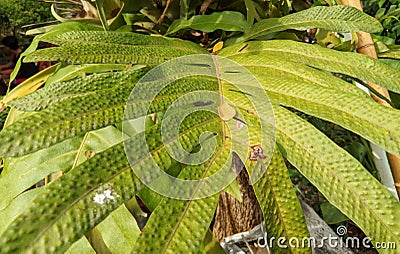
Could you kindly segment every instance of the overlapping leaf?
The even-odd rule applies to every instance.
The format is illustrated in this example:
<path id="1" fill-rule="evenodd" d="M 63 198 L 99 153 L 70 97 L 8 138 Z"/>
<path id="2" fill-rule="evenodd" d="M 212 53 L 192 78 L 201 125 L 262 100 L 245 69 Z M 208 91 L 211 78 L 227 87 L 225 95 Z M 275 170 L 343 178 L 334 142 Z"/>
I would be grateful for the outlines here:
<path id="1" fill-rule="evenodd" d="M 85 77 L 78 77 L 69 81 L 63 82 L 53 82 L 37 92 L 22 98 L 11 104 L 15 108 L 25 111 L 38 111 L 62 100 L 74 97 L 82 97 L 102 91 L 106 91 L 111 92 L 119 87 L 126 87 L 127 90 L 131 89 L 138 81 L 149 69 L 149 68 L 140 69 L 145 66 L 136 66 L 126 71 L 112 73 L 96 74 Z M 121 84 L 120 80 L 124 80 L 126 83 Z"/>
<path id="2" fill-rule="evenodd" d="M 0 209 L 5 209 L 11 201 L 23 192 L 36 184 L 47 176 L 54 172 L 68 170 L 72 165 L 78 148 L 80 144 L 81 137 L 75 137 L 77 138 L 67 140 L 56 145 L 51 148 L 42 150 L 32 154 L 17 158 L 9 158 L 5 159 L 5 166 L 4 170 L 0 176 L 0 190 L 3 195 L 0 201 Z M 18 178 L 18 182 L 14 180 Z"/>
<path id="3" fill-rule="evenodd" d="M 135 242 L 140 233 L 140 230 L 134 218 L 125 206 L 126 205 L 122 205 L 113 212 L 101 223 L 96 227 L 101 234 L 102 238 L 107 246 L 111 253 L 130 253 Z"/>
<path id="4" fill-rule="evenodd" d="M 106 72 L 115 71 L 122 71 L 128 69 L 129 66 L 122 64 L 104 64 L 100 65 L 94 64 L 86 64 L 82 65 L 69 65 L 59 70 L 46 81 L 46 85 L 57 82 L 60 82 L 70 80 L 76 77 L 82 77 L 89 74 Z"/>
<path id="5" fill-rule="evenodd" d="M 315 28 L 322 28 L 330 31 L 343 32 L 350 32 L 363 31 L 373 33 L 380 32 L 382 27 L 379 21 L 356 9 L 356 8 L 343 5 L 330 6 L 332 7 L 321 6 L 310 8 L 306 10 L 288 15 L 280 18 L 270 18 L 259 21 L 241 37 L 228 41 L 228 43 L 239 42 L 249 40 L 268 35 L 269 34 L 289 29 L 304 30 Z"/>
<path id="6" fill-rule="evenodd" d="M 386 86 L 398 90 L 400 86 L 400 76 L 397 71 L 370 58 L 362 57 L 368 61 L 372 61 L 373 66 L 368 69 L 360 69 L 350 68 L 351 65 L 355 65 L 357 59 L 361 62 L 358 66 L 363 65 L 367 62 L 357 58 L 359 54 L 344 55 L 339 64 L 340 52 L 333 54 L 331 50 L 315 46 L 292 42 L 287 44 L 297 48 L 278 48 L 274 42 L 249 42 L 247 48 L 235 54 L 229 51 L 230 58 L 248 67 L 251 72 L 258 78 L 272 100 L 278 103 L 298 109 L 302 111 L 336 123 L 357 133 L 390 151 L 400 154 L 399 142 L 400 132 L 398 117 L 393 117 L 400 114 L 399 111 L 381 106 L 375 103 L 369 98 L 361 95 L 351 96 L 356 91 L 332 75 L 329 80 L 324 80 L 320 77 L 327 74 L 318 70 L 304 69 L 308 72 L 303 71 L 304 67 L 299 66 L 302 71 L 292 71 L 292 64 L 285 63 L 284 61 L 278 62 L 278 56 L 287 60 L 320 68 L 344 73 L 375 82 L 385 82 Z M 308 54 L 307 50 L 313 50 L 313 54 Z M 311 57 L 318 61 L 311 63 Z M 375 75 L 378 70 L 382 71 L 384 75 L 382 73 Z M 386 76 L 393 77 L 390 82 Z M 271 58 L 270 64 L 265 60 Z M 300 58 L 301 54 L 307 57 Z M 366 112 L 365 108 L 371 109 Z M 287 43 L 282 41 L 281 45 Z M 275 63 L 275 67 L 270 66 Z M 387 115 L 392 115 L 389 119 Z M 273 44 L 271 48 L 269 43 Z"/>
<path id="7" fill-rule="evenodd" d="M 60 46 L 61 47 L 42 49 L 26 56 L 25 61 L 32 62 L 39 61 L 59 61 L 71 64 L 97 63 L 102 64 L 108 63 L 109 64 L 158 64 L 180 56 L 192 54 L 201 54 L 206 52 L 197 45 L 188 41 L 184 41 L 175 39 L 169 39 L 162 37 L 154 37 L 132 33 L 105 32 L 95 31 L 81 31 L 77 32 L 69 32 L 54 36 L 42 37 L 41 40 Z"/>
<path id="8" fill-rule="evenodd" d="M 59 102 L 35 114 L 31 117 L 18 120 L 10 126 L 4 129 L 0 134 L 0 139 L 4 142 L 0 149 L 1 156 L 17 156 L 33 152 L 58 143 L 69 138 L 85 134 L 88 131 L 98 129 L 122 121 L 125 107 L 132 88 L 133 88 L 140 73 L 128 73 L 122 74 L 127 78 L 127 82 L 111 89 L 105 85 L 105 89 L 87 92 L 83 91 L 81 97 L 74 94 Z M 172 83 L 169 88 L 161 92 L 161 97 L 154 100 L 152 106 L 147 113 L 142 107 L 144 101 L 135 101 L 128 104 L 128 108 L 133 111 L 139 116 L 161 111 L 166 109 L 170 104 L 179 94 L 196 90 L 213 90 L 218 89 L 216 82 L 209 78 L 205 78 L 194 77 Z M 101 85 L 110 82 L 113 77 L 121 77 L 121 74 L 115 73 L 107 76 L 104 83 L 104 75 L 99 76 L 99 80 L 93 79 L 88 79 L 88 82 L 74 82 L 78 86 L 94 82 Z M 46 97 L 42 97 L 42 101 L 38 100 L 37 102 L 49 103 Z M 51 103 L 60 99 L 58 96 L 49 99 Z M 177 87 L 173 84 L 182 83 L 187 85 Z M 74 87 L 66 88 L 69 91 L 76 91 Z M 119 79 L 116 79 L 114 85 L 119 84 Z M 61 90 L 66 89 L 61 83 Z M 65 108 L 69 109 L 67 112 Z"/>
<path id="9" fill-rule="evenodd" d="M 394 218 L 400 217 L 400 205 L 390 192 L 371 175 L 363 167 L 359 162 L 346 152 L 335 144 L 323 134 L 310 124 L 287 110 L 278 106 L 273 109 L 275 109 L 277 124 L 277 142 L 281 147 L 285 157 L 305 176 L 310 180 L 327 199 L 360 227 L 372 240 L 372 242 L 395 242 L 397 246 L 400 242 L 400 222 Z"/>
<path id="10" fill-rule="evenodd" d="M 96 252 L 94 250 L 90 245 L 90 244 L 84 235 L 82 238 L 77 241 L 66 251 L 64 252 L 67 254 L 95 254 Z"/>
<path id="11" fill-rule="evenodd" d="M 203 244 L 203 240 L 209 227 L 217 205 L 219 194 L 197 200 L 178 200 L 165 197 L 152 214 L 143 232 L 139 237 L 137 242 L 134 247 L 133 253 L 173 253 L 177 252 L 186 253 L 198 253 L 204 248 Z M 187 166 L 180 173 L 179 178 L 190 179 L 199 179 L 207 177 L 215 173 L 221 169 L 229 156 L 230 151 L 225 143 L 225 147 L 219 147 L 217 153 L 207 162 L 199 166 Z M 198 187 L 200 191 L 204 186 L 201 182 Z M 157 245 L 152 244 L 155 238 L 158 239 Z"/>
<path id="12" fill-rule="evenodd" d="M 394 91 L 400 92 L 400 74 L 387 66 L 369 58 L 351 53 L 341 53 L 316 46 L 287 41 L 241 43 L 225 49 L 220 54 L 241 63 L 257 76 L 275 104 L 283 104 L 337 123 L 363 135 L 389 150 L 399 154 L 400 125 L 398 117 L 386 117 L 398 115 L 397 111 L 375 105 L 350 85 L 331 76 L 328 72 L 336 72 L 379 83 Z M 43 189 L 32 205 L 11 223 L 0 239 L 0 244 L 5 252 L 34 252 L 39 249 L 48 252 L 66 251 L 71 244 L 79 239 L 125 201 L 130 200 L 142 186 L 131 170 L 122 145 L 118 145 L 83 163 Z M 277 106 L 275 110 L 278 130 L 278 141 L 283 153 L 330 201 L 355 222 L 375 241 L 392 241 L 399 244 L 399 225 L 394 219 L 399 217 L 399 206 L 386 190 L 375 180 L 349 155 L 311 126 L 288 111 Z M 0 156 L 18 156 L 52 146 L 72 137 L 121 121 L 124 106 L 134 84 L 143 74 L 136 70 L 131 71 L 97 75 L 51 84 L 46 88 L 12 105 L 25 110 L 43 110 L 25 118 L 18 120 L 0 133 Z M 40 39 L 60 46 L 31 53 L 26 60 L 57 60 L 69 63 L 117 63 L 156 64 L 179 56 L 205 52 L 193 43 L 133 34 L 94 32 L 70 32 L 50 35 Z M 167 252 L 173 250 L 191 251 L 200 249 L 216 203 L 217 195 L 198 201 L 179 201 L 167 199 L 156 210 L 146 232 L 139 237 L 136 250 L 142 250 Z M 268 215 L 266 207 L 283 207 L 282 197 L 276 192 L 273 200 L 266 200 L 272 189 L 279 190 L 283 175 L 274 175 L 267 175 L 256 185 L 256 192 L 267 217 L 278 221 L 286 227 L 271 227 L 271 232 L 288 237 L 294 235 L 302 236 L 306 234 L 302 220 L 296 221 L 283 210 Z M 179 87 L 174 83 L 164 90 L 160 99 L 154 101 L 150 112 L 142 112 L 140 102 L 134 102 L 131 106 L 138 115 L 162 111 L 179 95 L 194 90 L 220 90 L 240 106 L 244 112 L 251 112 L 246 101 L 239 102 L 239 97 L 227 84 L 221 89 L 215 80 L 197 77 L 185 80 Z M 151 171 L 150 156 L 155 157 L 161 168 L 167 170 L 175 164 L 158 134 L 159 126 L 155 125 L 147 131 L 150 153 L 146 152 L 132 136 L 131 148 L 135 151 L 133 167 Z M 180 139 L 186 150 L 190 151 L 196 146 L 199 134 L 210 129 L 215 133 L 221 134 L 221 121 L 217 115 L 195 113 L 182 123 Z M 333 14 L 341 13 L 348 25 L 342 25 L 347 29 L 360 29 L 353 24 L 366 17 L 351 9 L 331 6 L 327 14 L 315 17 L 326 19 L 331 17 L 329 22 L 322 21 L 318 24 L 335 30 Z M 255 37 L 288 28 L 307 28 L 309 22 L 300 20 L 300 13 L 297 18 L 287 19 L 286 24 L 253 32 Z M 284 168 L 279 154 L 270 166 L 283 174 Z M 96 194 L 100 194 L 109 191 L 113 196 L 103 204 L 99 204 Z M 161 238 L 162 245 L 148 244 L 153 233 Z M 291 191 L 289 201 L 299 210 Z M 289 226 L 290 221 L 302 228 L 297 231 Z M 195 170 L 182 171 L 192 177 L 200 167 Z M 365 105 L 373 109 L 374 114 L 366 112 Z M 188 243 L 181 235 L 192 235 Z M 222 159 L 226 154 L 222 152 L 216 160 Z M 257 139 L 256 135 L 250 138 L 252 143 Z M 172 227 L 168 225 L 172 221 L 178 222 Z M 246 116 L 246 123 L 251 123 L 250 117 Z M 300 65 L 299 70 L 295 70 L 295 63 Z M 352 209 L 355 203 L 361 209 Z M 365 29 L 371 28 L 371 24 L 366 24 Z M 196 225 L 200 231 L 193 232 Z M 211 165 L 212 172 L 217 165 Z M 163 230 L 157 230 L 160 223 Z M 256 131 L 249 127 L 251 134 Z M 321 71 L 309 67 L 326 70 Z"/>
<path id="13" fill-rule="evenodd" d="M 233 59 L 238 55 L 246 56 L 255 55 L 268 61 L 268 59 L 289 61 L 336 73 L 340 73 L 379 84 L 389 90 L 400 92 L 400 73 L 392 68 L 370 57 L 360 54 L 355 54 L 351 52 L 340 52 L 321 47 L 318 45 L 312 45 L 299 42 L 284 40 L 275 40 L 271 41 L 261 41 L 238 44 L 222 49 L 219 55 Z"/>
<path id="14" fill-rule="evenodd" d="M 67 250 L 70 244 L 77 240 L 87 231 L 93 227 L 103 219 L 113 210 L 119 206 L 127 196 L 132 196 L 137 188 L 140 188 L 140 182 L 133 177 L 131 177 L 129 164 L 125 158 L 123 146 L 121 145 L 103 153 L 102 155 L 81 165 L 62 177 L 60 181 L 56 181 L 48 185 L 39 197 L 35 199 L 34 203 L 15 220 L 11 223 L 10 228 L 15 230 L 8 230 L 2 235 L 1 242 L 2 250 L 9 253 L 14 252 L 24 252 L 29 253 L 34 252 L 34 249 L 41 249 L 48 252 L 61 251 Z M 111 189 L 121 197 L 106 205 L 101 206 L 93 202 L 96 191 L 104 192 L 104 189 Z M 121 180 L 127 187 L 129 184 L 130 191 L 120 184 Z M 54 236 L 58 236 L 49 242 L 47 239 L 53 238 Z M 76 218 L 81 218 L 77 222 Z"/>
<path id="15" fill-rule="evenodd" d="M 19 69 L 21 65 L 21 63 L 25 56 L 29 55 L 37 49 L 39 45 L 39 42 L 44 40 L 46 38 L 51 38 L 60 34 L 70 31 L 92 31 L 101 30 L 101 28 L 84 24 L 83 23 L 75 22 L 67 22 L 65 23 L 59 24 L 51 28 L 50 31 L 44 34 L 35 37 L 31 44 L 21 55 L 14 69 L 14 70 L 10 76 L 10 80 L 14 80 L 17 75 Z"/>
<path id="16" fill-rule="evenodd" d="M 205 32 L 212 32 L 218 29 L 226 31 L 244 31 L 250 28 L 250 25 L 246 21 L 244 16 L 239 12 L 225 11 L 223 12 L 215 12 L 209 15 L 198 15 L 194 16 L 188 20 L 184 19 L 176 20 L 172 23 L 167 32 L 167 34 L 171 34 L 183 29 L 192 29 L 199 30 Z"/>
<path id="17" fill-rule="evenodd" d="M 124 202 L 130 200 L 143 185 L 133 173 L 124 152 L 124 146 L 120 144 L 95 156 L 64 175 L 60 179 L 46 186 L 42 194 L 15 220 L 10 224 L 10 229 L 18 229 L 5 231 L 0 240 L 0 244 L 5 252 L 22 252 L 31 253 L 38 249 L 46 251 L 65 251 L 73 242 L 77 240 L 86 232 L 102 221 L 107 215 L 118 207 Z M 134 168 L 140 168 L 144 170 L 152 170 L 151 157 L 156 158 L 158 165 L 164 169 L 169 168 L 173 162 L 165 148 L 169 144 L 163 144 L 160 135 L 160 126 L 154 126 L 147 132 L 151 154 L 139 147 L 140 143 L 134 140 L 140 137 L 133 137 L 130 143 L 130 149 L 137 151 L 134 156 L 132 164 Z M 186 119 L 181 126 L 182 131 L 180 136 L 184 149 L 191 150 L 198 145 L 197 136 L 207 129 L 217 133 L 221 126 L 219 119 L 215 114 L 195 114 Z M 107 199 L 100 200 L 97 196 L 107 192 Z M 46 240 L 57 236 L 53 241 Z M 76 218 L 81 218 L 77 222 Z"/>
<path id="18" fill-rule="evenodd" d="M 264 220 L 266 224 L 266 231 L 269 238 L 274 237 L 278 238 L 291 239 L 291 238 L 302 239 L 309 237 L 309 235 L 301 207 L 296 195 L 293 189 L 287 169 L 278 148 L 275 148 L 274 155 L 262 179 L 261 179 L 253 186 L 264 215 Z M 309 253 L 310 251 L 309 246 L 303 246 L 300 248 L 293 248 L 289 246 L 291 253 Z M 274 253 L 286 253 L 287 250 L 274 245 L 275 246 L 271 246 Z"/>
<path id="19" fill-rule="evenodd" d="M 38 89 L 45 83 L 49 76 L 51 76 L 60 66 L 57 64 L 45 69 L 29 78 L 19 85 L 0 100 L 0 106 L 1 106 L 0 110 L 3 110 L 8 106 L 9 102 L 13 101 L 15 99 L 22 97 L 35 91 Z"/>

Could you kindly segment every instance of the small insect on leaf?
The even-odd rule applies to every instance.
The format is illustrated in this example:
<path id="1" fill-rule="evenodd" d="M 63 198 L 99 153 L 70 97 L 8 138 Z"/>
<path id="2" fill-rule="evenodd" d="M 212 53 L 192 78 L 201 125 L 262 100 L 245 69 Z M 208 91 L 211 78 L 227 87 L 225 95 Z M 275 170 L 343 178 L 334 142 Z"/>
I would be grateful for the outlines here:
<path id="1" fill-rule="evenodd" d="M 88 159 L 92 158 L 95 154 L 95 152 L 90 150 L 88 150 L 85 152 L 85 156 L 87 160 Z"/>
<path id="2" fill-rule="evenodd" d="M 236 110 L 232 107 L 226 103 L 222 103 L 218 108 L 218 113 L 221 119 L 225 121 L 228 121 L 232 119 L 236 114 Z"/>
<path id="3" fill-rule="evenodd" d="M 263 153 L 263 149 L 258 145 L 254 145 L 256 146 L 251 146 L 252 151 L 251 152 L 249 158 L 252 161 L 258 161 L 258 159 L 266 159 L 266 157 Z"/>

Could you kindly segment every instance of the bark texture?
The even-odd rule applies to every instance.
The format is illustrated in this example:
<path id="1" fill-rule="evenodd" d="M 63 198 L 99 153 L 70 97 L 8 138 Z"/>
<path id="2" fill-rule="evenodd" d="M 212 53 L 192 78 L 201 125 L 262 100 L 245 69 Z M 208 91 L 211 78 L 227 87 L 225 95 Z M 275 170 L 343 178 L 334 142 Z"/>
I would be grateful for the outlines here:
<path id="1" fill-rule="evenodd" d="M 221 193 L 214 221 L 213 232 L 218 241 L 222 241 L 224 237 L 234 235 L 234 234 L 250 230 L 262 222 L 263 218 L 262 212 L 252 186 L 249 183 L 249 177 L 247 172 L 240 160 L 237 156 L 234 156 L 232 169 L 236 172 L 240 172 L 236 177 L 241 193 L 243 201 L 240 202 L 229 194 L 223 191 Z"/>

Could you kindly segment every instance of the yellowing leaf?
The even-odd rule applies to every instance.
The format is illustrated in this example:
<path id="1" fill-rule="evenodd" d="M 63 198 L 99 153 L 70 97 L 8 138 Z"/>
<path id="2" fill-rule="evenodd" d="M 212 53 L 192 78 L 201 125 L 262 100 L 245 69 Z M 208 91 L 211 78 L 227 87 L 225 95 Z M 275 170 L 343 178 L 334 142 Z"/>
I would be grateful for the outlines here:
<path id="1" fill-rule="evenodd" d="M 224 45 L 222 41 L 221 41 L 217 43 L 216 43 L 213 48 L 213 53 L 215 53 L 223 48 L 223 44 Z"/>
<path id="2" fill-rule="evenodd" d="M 23 82 L 15 88 L 5 96 L 3 98 L 0 102 L 0 111 L 3 111 L 7 106 L 9 102 L 18 98 L 22 97 L 35 91 L 42 85 L 43 85 L 50 76 L 59 68 L 60 64 L 57 64 L 52 66 L 41 71 Z"/>

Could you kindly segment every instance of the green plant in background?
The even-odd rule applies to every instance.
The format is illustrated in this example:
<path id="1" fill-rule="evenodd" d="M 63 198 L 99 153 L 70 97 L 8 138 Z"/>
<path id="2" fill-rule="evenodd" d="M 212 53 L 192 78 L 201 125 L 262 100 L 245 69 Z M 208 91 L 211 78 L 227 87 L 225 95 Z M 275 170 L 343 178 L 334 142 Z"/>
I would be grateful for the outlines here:
<path id="1" fill-rule="evenodd" d="M 398 43 L 400 34 L 400 25 L 399 21 L 400 13 L 400 5 L 399 7 L 400 2 L 396 0 L 368 0 L 363 2 L 365 12 L 373 16 L 380 21 L 383 27 L 382 31 L 379 35 L 389 38 L 382 38 L 385 42 L 390 44 L 396 42 Z"/>
<path id="2" fill-rule="evenodd" d="M 9 0 L 2 0 L 0 3 L 0 20 L 2 25 L 1 29 L 3 30 L 10 29 L 14 31 L 18 31 L 22 26 L 37 23 L 49 21 L 54 19 L 50 11 L 50 4 L 34 0 L 20 0 L 16 2 Z"/>
<path id="3" fill-rule="evenodd" d="M 0 154 L 4 159 L 4 168 L 0 178 L 0 192 L 4 193 L 0 201 L 0 244 L 2 251 L 10 253 L 33 252 L 108 252 L 161 253 L 216 253 L 208 249 L 213 241 L 209 229 L 217 205 L 219 193 L 198 200 L 179 200 L 160 196 L 145 186 L 130 169 L 145 168 L 151 157 L 168 173 L 184 178 L 201 178 L 217 172 L 221 161 L 230 160 L 229 144 L 237 142 L 229 139 L 226 130 L 240 115 L 250 131 L 250 145 L 260 143 L 259 129 L 265 117 L 249 103 L 248 94 L 240 93 L 221 79 L 202 76 L 184 78 L 167 86 L 161 93 L 162 98 L 153 99 L 149 112 L 141 111 L 141 101 L 130 101 L 126 107 L 137 109 L 135 117 L 150 115 L 145 131 L 149 152 L 136 146 L 137 163 L 129 164 L 122 140 L 129 140 L 133 146 L 137 145 L 142 130 L 126 132 L 121 126 L 128 97 L 141 77 L 156 65 L 178 57 L 194 54 L 208 54 L 215 44 L 213 53 L 242 65 L 256 77 L 271 101 L 276 125 L 276 148 L 264 174 L 253 186 L 263 213 L 268 236 L 303 239 L 309 234 L 284 161 L 284 157 L 323 194 L 327 200 L 361 228 L 375 242 L 393 242 L 400 246 L 400 206 L 396 199 L 353 157 L 312 125 L 293 112 L 292 108 L 343 127 L 395 154 L 400 154 L 400 112 L 377 104 L 361 90 L 330 73 L 340 73 L 359 79 L 376 83 L 394 92 L 400 92 L 400 72 L 374 59 L 350 52 L 341 52 L 288 39 L 289 31 L 317 28 L 340 32 L 364 31 L 373 33 L 381 30 L 380 22 L 353 8 L 344 6 L 315 7 L 279 18 L 267 18 L 266 13 L 279 8 L 254 1 L 216 2 L 207 6 L 196 1 L 168 2 L 160 8 L 147 1 L 136 5 L 128 2 L 116 12 L 124 21 L 116 25 L 107 17 L 103 1 L 96 1 L 101 23 L 108 31 L 83 23 L 67 22 L 36 38 L 24 55 L 24 61 L 58 61 L 63 63 L 47 81 L 44 88 L 25 96 L 27 88 L 43 80 L 41 73 L 11 96 L 2 99 L 11 109 L 0 136 Z M 200 111 L 187 116 L 179 127 L 179 136 L 174 139 L 181 142 L 186 151 L 194 153 L 199 150 L 199 135 L 208 129 L 216 138 L 216 150 L 211 160 L 195 166 L 177 162 L 167 151 L 160 132 L 163 119 L 154 120 L 154 114 L 161 115 L 181 94 L 206 90 L 221 93 L 234 104 L 216 114 Z M 139 195 L 152 212 L 144 231 L 140 231 L 133 216 L 135 195 Z M 254 162 L 254 148 L 247 147 L 247 157 L 242 159 L 250 174 L 262 162 L 262 152 Z M 310 248 L 280 249 L 274 245 L 273 253 L 310 253 Z M 224 69 L 223 63 L 217 61 L 209 65 L 194 62 L 191 66 Z M 57 47 L 35 50 L 38 41 L 49 42 Z M 40 188 L 28 189 L 44 178 L 54 180 Z M 242 73 L 226 70 L 223 74 L 239 81 Z M 225 190 L 239 198 L 234 182 Z M 207 101 L 200 101 L 196 107 L 208 106 Z M 226 44 L 221 50 L 217 50 L 219 40 Z M 279 2 L 283 13 L 287 12 L 285 3 Z M 181 103 L 181 110 L 194 105 Z M 184 39 L 166 38 L 163 33 Z M 62 171 L 63 175 L 55 180 L 55 173 Z M 162 33 L 157 36 L 139 34 Z M 385 254 L 397 250 L 383 250 Z"/>

